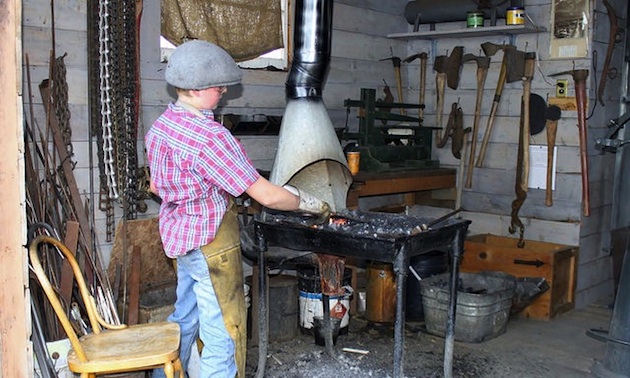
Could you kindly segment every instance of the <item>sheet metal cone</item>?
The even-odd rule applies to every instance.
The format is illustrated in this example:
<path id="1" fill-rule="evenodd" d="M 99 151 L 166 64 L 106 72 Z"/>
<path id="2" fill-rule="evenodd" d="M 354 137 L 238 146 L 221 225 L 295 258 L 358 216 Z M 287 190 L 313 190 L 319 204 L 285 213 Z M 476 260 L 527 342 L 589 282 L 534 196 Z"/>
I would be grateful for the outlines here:
<path id="1" fill-rule="evenodd" d="M 278 185 L 289 184 L 306 191 L 329 203 L 333 211 L 338 211 L 346 208 L 346 199 L 348 190 L 352 182 L 352 176 L 348 168 L 345 156 L 322 100 L 318 98 L 299 98 L 288 100 L 281 126 L 279 136 L 278 147 L 270 177 L 271 182 Z"/>

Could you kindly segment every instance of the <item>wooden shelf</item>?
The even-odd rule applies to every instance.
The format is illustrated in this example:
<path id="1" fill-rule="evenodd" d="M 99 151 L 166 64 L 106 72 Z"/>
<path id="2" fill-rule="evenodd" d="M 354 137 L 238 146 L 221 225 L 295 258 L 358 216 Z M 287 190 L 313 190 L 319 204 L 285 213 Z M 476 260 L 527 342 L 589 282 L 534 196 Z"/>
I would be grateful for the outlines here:
<path id="1" fill-rule="evenodd" d="M 528 20 L 527 19 L 526 24 L 520 25 L 510 25 L 488 26 L 481 27 L 450 30 L 435 30 L 388 34 L 387 38 L 408 40 L 419 39 L 425 39 L 429 40 L 441 38 L 456 38 L 482 36 L 495 35 L 499 34 L 510 35 L 545 32 L 546 28 L 535 25 Z"/>

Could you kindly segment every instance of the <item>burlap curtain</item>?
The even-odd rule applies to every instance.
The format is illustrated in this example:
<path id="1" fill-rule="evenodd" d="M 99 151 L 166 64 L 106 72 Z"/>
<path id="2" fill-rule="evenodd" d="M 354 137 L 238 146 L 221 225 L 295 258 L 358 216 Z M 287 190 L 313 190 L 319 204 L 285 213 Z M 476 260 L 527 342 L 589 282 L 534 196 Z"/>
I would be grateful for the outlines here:
<path id="1" fill-rule="evenodd" d="M 174 45 L 178 45 L 190 39 L 198 39 L 210 41 L 222 47 L 232 55 L 236 61 L 240 61 L 252 59 L 272 50 L 283 47 L 282 28 L 281 0 L 161 0 L 161 34 Z"/>

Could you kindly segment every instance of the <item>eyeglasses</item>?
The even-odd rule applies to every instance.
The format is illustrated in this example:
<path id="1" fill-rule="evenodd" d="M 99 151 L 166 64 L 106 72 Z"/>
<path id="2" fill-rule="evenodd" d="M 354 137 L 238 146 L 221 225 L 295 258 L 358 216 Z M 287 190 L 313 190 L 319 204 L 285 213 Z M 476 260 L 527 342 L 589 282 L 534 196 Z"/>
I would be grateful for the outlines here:
<path id="1" fill-rule="evenodd" d="M 219 87 L 210 87 L 215 90 L 220 94 L 223 94 L 227 92 L 227 87 L 225 86 L 221 86 Z"/>

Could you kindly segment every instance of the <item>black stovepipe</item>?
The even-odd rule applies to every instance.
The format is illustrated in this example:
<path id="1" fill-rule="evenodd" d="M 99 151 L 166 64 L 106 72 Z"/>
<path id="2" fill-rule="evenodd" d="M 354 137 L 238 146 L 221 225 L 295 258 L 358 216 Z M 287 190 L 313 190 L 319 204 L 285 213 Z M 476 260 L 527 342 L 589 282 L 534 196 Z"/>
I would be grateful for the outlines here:
<path id="1" fill-rule="evenodd" d="M 331 51 L 333 0 L 297 0 L 295 4 L 293 57 L 285 88 L 287 99 L 308 98 L 322 98 L 322 89 L 328 73 Z"/>

